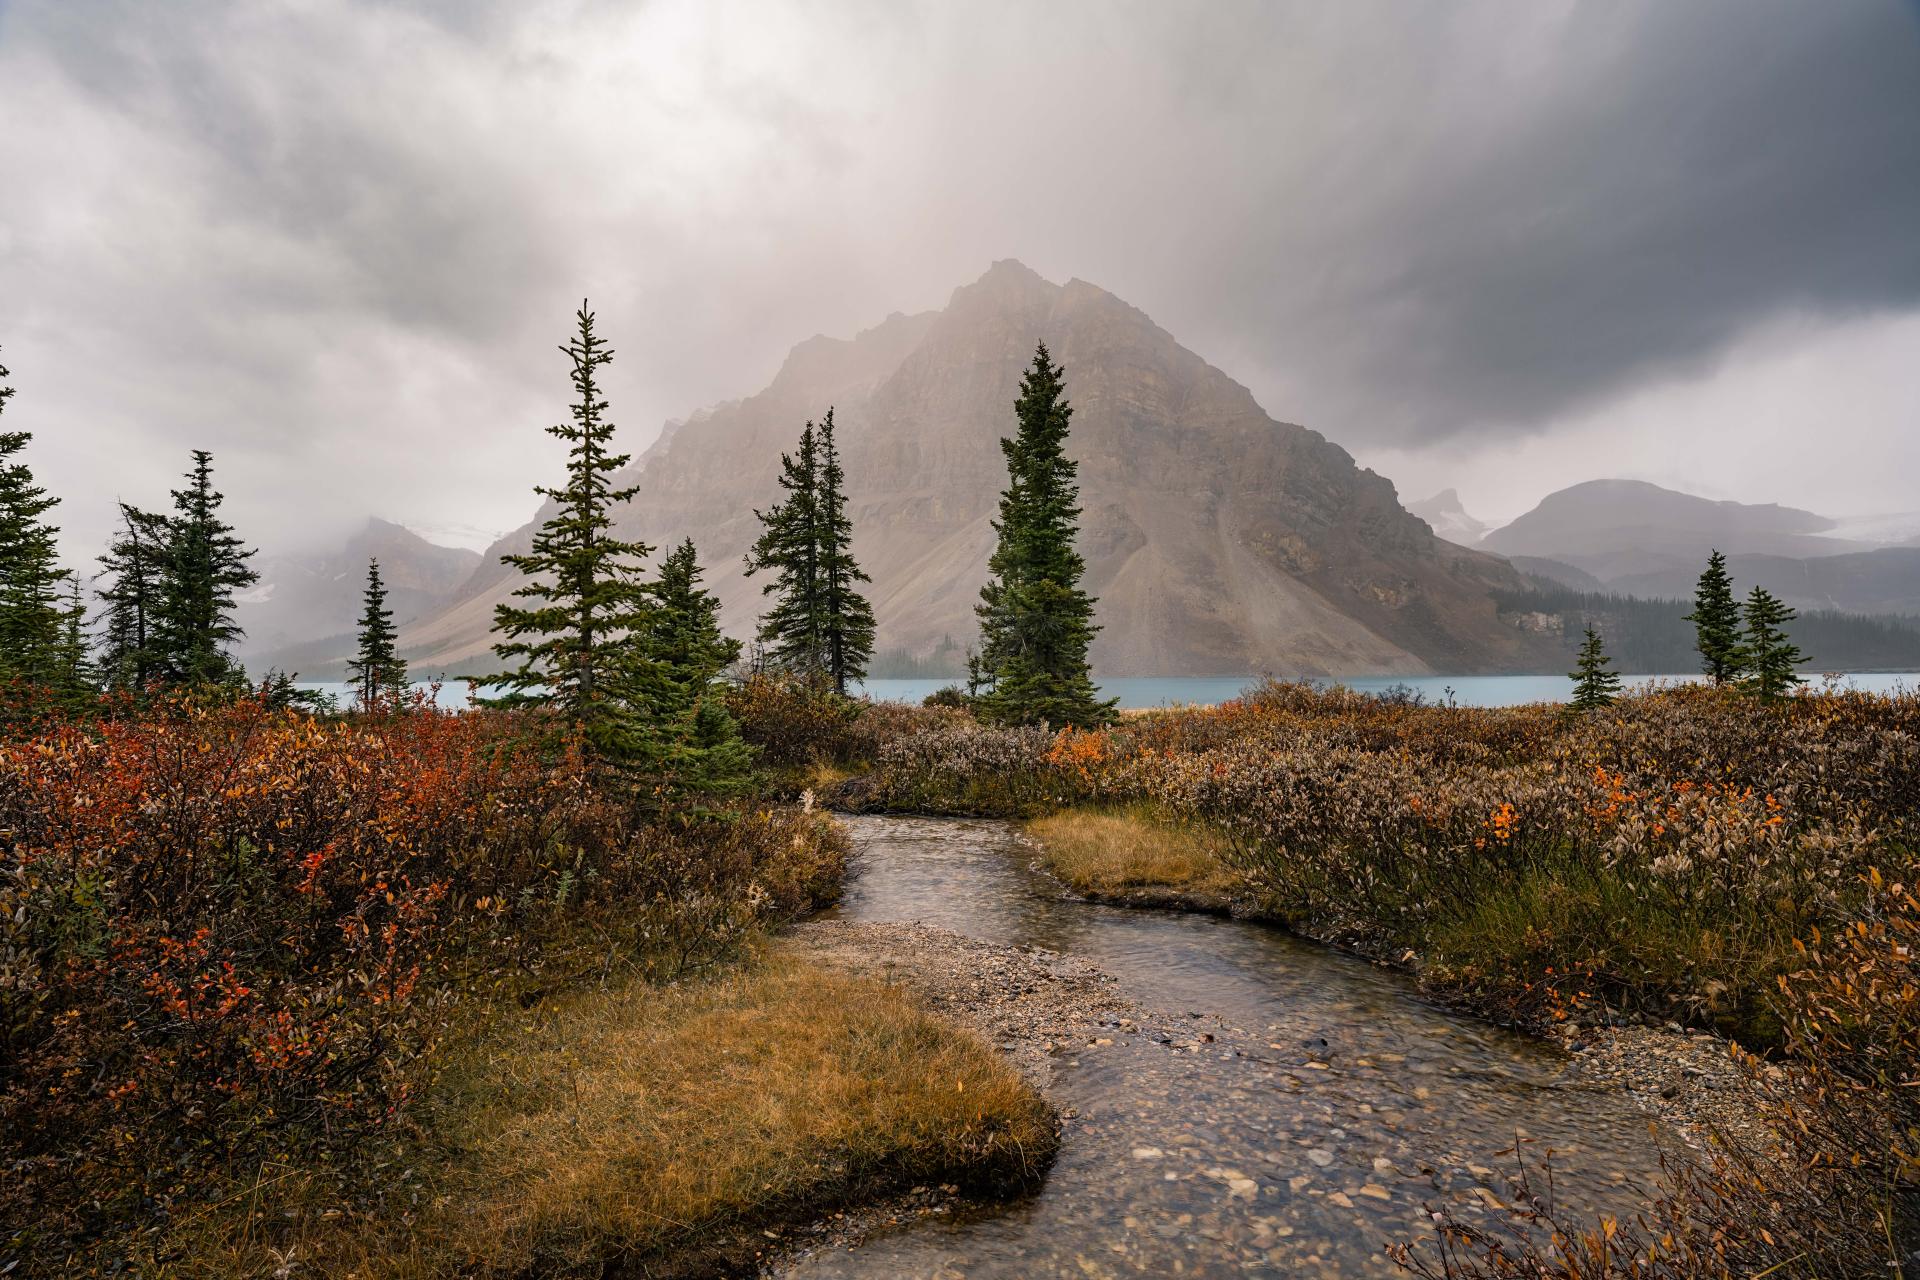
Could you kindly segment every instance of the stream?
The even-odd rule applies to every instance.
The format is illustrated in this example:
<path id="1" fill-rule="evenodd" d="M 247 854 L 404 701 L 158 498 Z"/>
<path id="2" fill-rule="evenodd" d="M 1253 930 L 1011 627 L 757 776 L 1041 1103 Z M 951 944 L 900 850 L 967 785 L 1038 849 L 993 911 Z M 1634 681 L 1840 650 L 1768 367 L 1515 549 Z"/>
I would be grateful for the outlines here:
<path id="1" fill-rule="evenodd" d="M 830 915 L 855 921 L 926 922 L 996 943 L 1046 948 L 1099 965 L 1142 1010 L 1138 1034 L 1111 1033 L 1112 1044 L 1061 1050 L 1050 1097 L 1067 1116 L 1060 1156 L 1037 1195 L 987 1215 L 912 1226 L 847 1250 L 810 1256 L 790 1274 L 807 1277 L 1391 1276 L 1401 1274 L 1383 1252 L 1386 1241 L 1426 1235 L 1426 1205 L 1446 1204 L 1488 1226 L 1510 1195 L 1516 1139 L 1536 1158 L 1551 1148 L 1555 1200 L 1582 1213 L 1633 1213 L 1659 1166 L 1647 1116 L 1624 1097 L 1564 1078 L 1568 1057 L 1550 1045 L 1450 1013 L 1422 999 L 1409 978 L 1259 924 L 1177 912 L 1100 906 L 1073 900 L 1031 863 L 1033 851 L 1011 825 L 991 821 L 853 818 L 855 853 L 845 897 Z"/>

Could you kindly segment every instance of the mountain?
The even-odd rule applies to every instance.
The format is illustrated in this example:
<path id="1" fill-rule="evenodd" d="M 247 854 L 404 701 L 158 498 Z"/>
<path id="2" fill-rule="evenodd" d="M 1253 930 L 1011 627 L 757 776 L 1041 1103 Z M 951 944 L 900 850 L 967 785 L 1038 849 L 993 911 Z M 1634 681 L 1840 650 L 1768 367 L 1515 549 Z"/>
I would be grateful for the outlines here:
<path id="1" fill-rule="evenodd" d="M 1510 563 L 1522 573 L 1534 578 L 1545 580 L 1572 591 L 1580 593 L 1604 594 L 1607 590 L 1607 584 L 1590 573 L 1564 562 L 1542 557 L 1516 555 L 1508 557 Z"/>
<path id="2" fill-rule="evenodd" d="M 1874 544 L 1831 535 L 1838 522 L 1814 513 L 1787 507 L 1711 500 L 1637 481 L 1608 479 L 1585 482 L 1550 494 L 1532 510 L 1483 538 L 1481 548 L 1507 556 L 1529 556 L 1556 560 L 1592 574 L 1610 584 L 1624 576 L 1697 568 L 1714 547 L 1727 553 L 1805 558 L 1869 550 Z"/>
<path id="3" fill-rule="evenodd" d="M 1741 592 L 1760 584 L 1798 610 L 1831 610 L 1861 614 L 1894 614 L 1920 616 L 1920 548 L 1883 548 L 1870 551 L 1802 559 L 1767 555 L 1729 555 L 1728 568 Z M 1690 567 L 1626 574 L 1607 580 L 1606 589 L 1619 594 L 1684 599 L 1692 596 L 1700 565 Z"/>
<path id="4" fill-rule="evenodd" d="M 1480 544 L 1489 530 L 1489 526 L 1465 510 L 1456 490 L 1449 488 L 1423 501 L 1406 505 L 1409 513 L 1425 520 L 1437 536 L 1462 546 L 1474 547 Z"/>
<path id="5" fill-rule="evenodd" d="M 267 554 L 254 559 L 261 580 L 237 602 L 236 619 L 246 633 L 239 657 L 257 672 L 271 666 L 317 680 L 337 675 L 352 649 L 352 636 L 360 616 L 369 558 L 378 558 L 396 623 L 404 624 L 441 611 L 456 598 L 483 560 L 477 551 L 434 544 L 401 525 L 371 518 L 341 546 L 322 552 Z"/>
<path id="6" fill-rule="evenodd" d="M 1392 486 L 1315 432 L 1272 419 L 1244 389 L 1119 298 L 1083 280 L 1054 285 L 1017 262 L 1001 261 L 936 312 L 894 316 L 849 340 L 816 336 L 796 346 L 765 390 L 692 417 L 641 456 L 620 482 L 640 489 L 618 515 L 619 534 L 658 545 L 693 537 L 731 635 L 750 636 L 762 603 L 761 580 L 744 578 L 740 559 L 758 531 L 754 510 L 775 502 L 780 451 L 792 449 L 803 422 L 835 406 L 855 530 L 854 551 L 870 575 L 881 650 L 919 656 L 971 640 L 1005 465 L 997 441 L 1011 431 L 1019 378 L 1042 338 L 1063 368 L 1074 415 L 1069 451 L 1080 463 L 1086 584 L 1100 599 L 1094 669 L 1103 674 L 1337 674 L 1544 669 L 1560 659 L 1538 636 L 1501 622 L 1491 592 L 1523 583 L 1503 561 L 1446 543 L 1399 505 Z M 458 672 L 483 663 L 493 607 L 512 585 L 498 555 L 527 546 L 532 524 L 496 543 L 453 605 L 402 630 L 402 648 L 420 669 Z"/>
<path id="7" fill-rule="evenodd" d="M 1689 599 L 1708 554 L 1716 548 L 1724 552 L 1740 592 L 1760 584 L 1797 609 L 1920 616 L 1920 546 L 1887 546 L 1912 531 L 1920 517 L 1899 514 L 1839 521 L 1796 508 L 1710 500 L 1636 481 L 1598 480 L 1557 491 L 1515 522 L 1490 533 L 1480 545 L 1505 555 L 1518 571 L 1580 593 L 1631 596 L 1649 599 Z"/>
<path id="8" fill-rule="evenodd" d="M 1920 512 L 1899 512 L 1840 519 L 1833 531 L 1834 536 L 1886 546 L 1920 547 Z"/>

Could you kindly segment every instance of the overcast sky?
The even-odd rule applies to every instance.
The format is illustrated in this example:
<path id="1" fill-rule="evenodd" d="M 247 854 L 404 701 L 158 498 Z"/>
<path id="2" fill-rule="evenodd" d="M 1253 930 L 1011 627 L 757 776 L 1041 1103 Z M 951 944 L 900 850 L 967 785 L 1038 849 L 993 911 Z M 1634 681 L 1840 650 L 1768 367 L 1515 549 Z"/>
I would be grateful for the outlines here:
<path id="1" fill-rule="evenodd" d="M 1920 508 L 1920 11 L 1911 0 L 1660 0 L 1326 3 L 730 3 L 0 0 L 0 355 L 18 391 L 4 423 L 36 433 L 31 461 L 61 495 L 71 555 L 94 552 L 118 498 L 157 506 L 194 446 L 211 448 L 241 531 L 270 546 L 325 536 L 371 513 L 426 527 L 501 530 L 524 521 L 560 450 L 537 430 L 561 413 L 567 389 L 555 345 L 584 294 L 619 351 L 609 389 L 627 446 L 639 450 L 667 418 L 762 388 L 791 344 L 815 332 L 848 335 L 895 311 L 929 309 L 1000 257 L 1112 289 L 1252 389 L 1271 414 L 1318 428 L 1417 498 L 1454 485 L 1478 515 L 1511 518 L 1554 487 L 1600 475 L 1630 475 L 1707 494 L 1853 514 Z"/>

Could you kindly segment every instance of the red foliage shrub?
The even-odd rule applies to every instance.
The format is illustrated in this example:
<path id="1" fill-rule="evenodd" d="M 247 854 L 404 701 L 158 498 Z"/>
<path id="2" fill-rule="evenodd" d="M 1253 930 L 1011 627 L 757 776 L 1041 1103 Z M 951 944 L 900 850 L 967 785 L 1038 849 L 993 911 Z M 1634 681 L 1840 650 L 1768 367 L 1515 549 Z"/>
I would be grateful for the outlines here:
<path id="1" fill-rule="evenodd" d="M 576 752 L 526 748 L 521 713 L 429 711 L 325 722 L 244 700 L 50 724 L 31 737 L 0 744 L 0 1015 L 0 1258 L 8 1238 L 39 1255 L 109 1225 L 165 1221 L 219 1165 L 324 1137 L 344 1151 L 353 1135 L 390 1127 L 423 1085 L 428 1057 L 462 991 L 508 969 L 539 968 L 543 945 L 593 921 L 607 948 L 681 963 L 737 934 L 759 912 L 798 905 L 834 877 L 836 851 L 812 818 L 756 817 L 698 827 L 647 826 L 623 797 L 596 787 Z"/>

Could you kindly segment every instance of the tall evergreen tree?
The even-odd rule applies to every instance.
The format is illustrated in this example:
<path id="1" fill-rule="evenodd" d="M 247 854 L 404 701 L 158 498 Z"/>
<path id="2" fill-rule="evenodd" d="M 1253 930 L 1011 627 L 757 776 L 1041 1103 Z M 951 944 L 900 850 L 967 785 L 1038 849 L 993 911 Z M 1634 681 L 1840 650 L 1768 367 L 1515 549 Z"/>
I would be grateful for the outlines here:
<path id="1" fill-rule="evenodd" d="M 1608 669 L 1612 660 L 1605 654 L 1601 635 L 1590 625 L 1585 628 L 1584 639 L 1577 660 L 1577 667 L 1570 677 L 1575 683 L 1569 710 L 1580 712 L 1608 706 L 1618 697 L 1621 687 L 1621 676 Z"/>
<path id="2" fill-rule="evenodd" d="M 1715 549 L 1697 583 L 1693 611 L 1684 618 L 1695 625 L 1696 646 L 1704 672 L 1716 686 L 1739 679 L 1746 669 L 1747 655 L 1741 643 L 1742 619 L 1723 554 Z"/>
<path id="3" fill-rule="evenodd" d="M 218 513 L 224 498 L 212 485 L 211 453 L 194 449 L 185 488 L 173 491 L 174 511 L 170 518 L 153 637 L 165 680 L 189 686 L 232 684 L 244 676 L 229 654 L 243 633 L 232 618 L 236 593 L 258 581 L 258 573 L 246 563 L 253 554 Z"/>
<path id="4" fill-rule="evenodd" d="M 60 501 L 35 483 L 30 467 L 16 458 L 31 440 L 30 432 L 0 431 L 0 681 L 49 686 L 58 679 L 65 619 L 60 598 L 65 576 L 59 566 L 56 539 L 58 530 L 42 518 Z M 0 412 L 14 393 L 12 388 L 0 384 Z M 9 374 L 0 366 L 0 380 Z"/>
<path id="5" fill-rule="evenodd" d="M 1771 701 L 1783 695 L 1801 682 L 1794 667 L 1806 657 L 1791 641 L 1783 626 L 1797 617 L 1796 612 L 1757 584 L 1746 598 L 1744 646 L 1746 657 L 1746 686 L 1763 700 Z"/>
<path id="6" fill-rule="evenodd" d="M 1074 546 L 1079 514 L 1076 464 L 1063 453 L 1072 411 L 1064 396 L 1063 371 L 1040 343 L 1016 399 L 1017 434 L 1000 442 L 1008 467 L 1008 483 L 1000 498 L 997 544 L 977 609 L 982 628 L 978 658 L 987 685 L 978 702 L 983 715 L 996 722 L 1084 726 L 1111 722 L 1115 701 L 1099 699 L 1091 680 L 1086 653 L 1096 630 L 1093 598 L 1079 585 L 1086 565 Z"/>
<path id="7" fill-rule="evenodd" d="M 753 751 L 741 738 L 716 681 L 740 655 L 740 642 L 724 635 L 719 628 L 717 598 L 700 586 L 702 574 L 693 542 L 686 540 L 663 559 L 658 578 L 650 587 L 655 604 L 646 629 L 639 638 L 650 663 L 646 688 L 649 706 L 663 737 L 664 784 L 671 788 L 710 794 L 741 791 L 752 779 Z"/>
<path id="8" fill-rule="evenodd" d="M 871 606 L 855 584 L 872 581 L 851 554 L 852 522 L 846 512 L 845 479 L 837 448 L 833 410 L 830 406 L 819 427 L 818 442 L 820 465 L 817 494 L 817 554 L 826 674 L 837 692 L 845 696 L 849 683 L 863 680 L 875 641 L 875 621 Z"/>
<path id="9" fill-rule="evenodd" d="M 408 688 L 407 665 L 397 654 L 397 634 L 391 610 L 386 607 L 387 591 L 380 575 L 378 560 L 370 558 L 357 641 L 357 656 L 347 664 L 358 703 L 363 710 L 371 711 L 385 707 L 398 709 Z"/>
<path id="10" fill-rule="evenodd" d="M 164 570 L 169 543 L 167 518 L 120 503 L 122 526 L 110 541 L 107 553 L 101 558 L 102 574 L 110 582 L 97 593 L 106 606 L 102 629 L 101 674 L 110 688 L 141 690 L 164 673 L 155 638 Z"/>
<path id="11" fill-rule="evenodd" d="M 82 584 L 77 574 L 68 573 L 65 577 L 66 590 L 62 610 L 62 631 L 56 655 L 55 670 L 52 685 L 57 694 L 71 705 L 80 705 L 96 694 L 97 677 L 90 655 L 90 646 L 87 631 L 87 611 Z"/>
<path id="12" fill-rule="evenodd" d="M 748 576 L 770 569 L 774 577 L 763 586 L 763 594 L 777 596 L 772 606 L 762 617 L 757 636 L 771 662 L 810 681 L 828 679 L 829 658 L 824 625 L 827 614 L 820 561 L 820 458 L 815 424 L 809 420 L 803 428 L 797 453 L 782 455 L 779 483 L 788 496 L 767 511 L 755 511 L 763 531 L 745 559 Z"/>
<path id="13" fill-rule="evenodd" d="M 584 302 L 576 314 L 576 333 L 561 350 L 572 364 L 571 379 L 575 395 L 570 421 L 546 429 L 569 446 L 566 483 L 559 488 L 535 487 L 538 494 L 553 501 L 556 509 L 534 536 L 530 553 L 502 557 L 527 579 L 512 595 L 526 605 L 503 603 L 495 610 L 496 656 L 519 664 L 511 671 L 488 680 L 506 689 L 498 704 L 548 706 L 578 728 L 590 749 L 607 762 L 628 766 L 650 762 L 658 741 L 643 705 L 644 660 L 629 639 L 649 625 L 652 596 L 641 576 L 641 563 L 653 548 L 613 537 L 613 508 L 636 494 L 638 487 L 614 488 L 610 480 L 630 459 L 613 451 L 614 425 L 607 420 L 596 373 L 614 354 L 594 330 L 594 317 Z"/>

